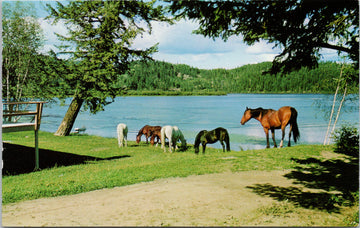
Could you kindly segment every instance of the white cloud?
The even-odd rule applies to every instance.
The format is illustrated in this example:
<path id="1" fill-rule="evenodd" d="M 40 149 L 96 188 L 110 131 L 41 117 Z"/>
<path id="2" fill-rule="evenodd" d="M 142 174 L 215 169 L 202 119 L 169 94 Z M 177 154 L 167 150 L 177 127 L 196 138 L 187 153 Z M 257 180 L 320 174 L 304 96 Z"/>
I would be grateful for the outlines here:
<path id="1" fill-rule="evenodd" d="M 59 21 L 56 25 L 52 25 L 50 20 L 47 20 L 43 18 L 39 18 L 38 21 L 44 33 L 45 37 L 45 43 L 43 49 L 39 52 L 44 53 L 46 53 L 51 50 L 58 51 L 58 50 L 55 45 L 60 45 L 61 43 L 55 33 L 57 33 L 61 35 L 67 35 L 67 29 L 63 21 Z"/>
<path id="2" fill-rule="evenodd" d="M 201 35 L 192 34 L 192 31 L 197 28 L 197 24 L 193 22 L 183 20 L 174 25 L 169 25 L 165 23 L 155 22 L 152 23 L 152 34 L 145 33 L 134 40 L 133 47 L 140 49 L 148 48 L 159 42 L 159 51 L 153 55 L 154 59 L 168 62 L 176 64 L 186 64 L 195 67 L 206 69 L 224 68 L 229 69 L 235 68 L 250 63 L 257 63 L 265 61 L 272 61 L 277 51 L 273 50 L 270 45 L 263 42 L 258 43 L 250 47 L 243 43 L 241 36 L 235 37 L 230 37 L 226 43 L 220 39 L 214 40 L 210 38 L 206 38 Z M 60 22 L 55 25 L 51 25 L 50 21 L 42 19 L 38 19 L 44 31 L 47 40 L 42 52 L 45 53 L 51 50 L 58 51 L 55 45 L 61 44 L 54 32 L 64 35 L 68 34 L 64 22 Z"/>
<path id="3" fill-rule="evenodd" d="M 251 46 L 248 46 L 245 50 L 246 53 L 251 54 L 256 54 L 273 53 L 278 53 L 279 51 L 279 49 L 277 48 L 273 49 L 273 44 L 269 44 L 264 41 L 260 40 L 262 41 L 258 42 Z"/>
<path id="4" fill-rule="evenodd" d="M 192 31 L 197 28 L 197 25 L 192 22 L 182 20 L 173 25 L 169 25 L 164 23 L 154 22 L 152 24 L 153 30 L 151 35 L 145 34 L 134 41 L 134 46 L 138 48 L 145 48 L 155 44 L 159 42 L 159 51 L 164 53 L 171 54 L 195 54 L 218 53 L 224 53 L 229 52 L 234 48 L 228 43 L 226 43 L 219 39 L 215 41 L 212 39 L 206 38 L 201 35 L 192 34 Z"/>

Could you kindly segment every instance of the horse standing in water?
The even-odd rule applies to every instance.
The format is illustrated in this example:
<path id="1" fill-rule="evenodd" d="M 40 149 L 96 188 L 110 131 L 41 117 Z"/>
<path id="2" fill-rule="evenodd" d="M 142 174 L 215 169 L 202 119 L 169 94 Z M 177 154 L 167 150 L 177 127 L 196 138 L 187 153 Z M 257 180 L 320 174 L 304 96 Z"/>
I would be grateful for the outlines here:
<path id="1" fill-rule="evenodd" d="M 274 147 L 278 147 L 275 140 L 275 129 L 282 129 L 282 138 L 280 144 L 280 148 L 284 147 L 283 146 L 283 142 L 285 134 L 285 129 L 288 124 L 290 124 L 289 139 L 288 146 L 291 147 L 290 139 L 291 141 L 291 132 L 293 133 L 293 137 L 295 144 L 300 137 L 300 134 L 297 123 L 297 112 L 295 108 L 288 106 L 283 106 L 278 111 L 271 109 L 262 109 L 264 108 L 251 109 L 247 107 L 242 118 L 240 123 L 243 125 L 252 118 L 253 118 L 259 121 L 263 127 L 266 135 L 267 144 L 267 148 L 270 148 L 268 131 L 271 130 L 273 142 L 274 142 Z"/>
<path id="2" fill-rule="evenodd" d="M 148 139 L 151 135 L 152 132 L 158 130 L 160 131 L 161 130 L 161 126 L 153 126 L 145 125 L 144 127 L 140 129 L 136 137 L 136 143 L 139 143 L 141 140 L 141 136 L 144 135 L 145 135 L 146 139 L 146 143 L 148 143 Z"/>
<path id="3" fill-rule="evenodd" d="M 180 140 L 181 142 L 181 146 L 184 148 L 186 148 L 186 141 L 182 133 L 178 127 L 176 126 L 165 126 L 161 128 L 161 148 L 165 149 L 164 150 L 164 152 L 166 152 L 165 143 L 165 138 L 168 138 L 169 140 L 169 150 L 172 154 L 172 147 L 174 147 L 174 151 L 179 148 L 177 146 L 177 141 Z"/>
<path id="4" fill-rule="evenodd" d="M 226 129 L 220 127 L 210 131 L 204 130 L 200 131 L 196 136 L 194 145 L 195 153 L 198 154 L 199 150 L 199 146 L 201 142 L 203 149 L 203 154 L 205 153 L 206 145 L 206 144 L 210 143 L 211 144 L 220 141 L 221 144 L 223 148 L 223 152 L 225 152 L 225 149 L 224 140 L 226 144 L 226 150 L 230 152 L 230 148 L 229 135 Z"/>
<path id="5" fill-rule="evenodd" d="M 123 147 L 123 143 L 125 140 L 125 147 L 127 147 L 127 140 L 128 128 L 126 124 L 121 123 L 117 125 L 117 131 L 118 143 L 119 147 Z"/>

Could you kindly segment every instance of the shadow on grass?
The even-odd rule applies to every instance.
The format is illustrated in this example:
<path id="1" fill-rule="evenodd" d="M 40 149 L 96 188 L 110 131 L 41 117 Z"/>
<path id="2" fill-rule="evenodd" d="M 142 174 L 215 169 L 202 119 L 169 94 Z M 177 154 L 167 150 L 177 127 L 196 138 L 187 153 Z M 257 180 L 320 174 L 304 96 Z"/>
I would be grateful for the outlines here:
<path id="1" fill-rule="evenodd" d="M 35 150 L 33 147 L 29 147 L 15 144 L 3 143 L 3 168 L 2 173 L 4 176 L 9 175 L 16 175 L 33 172 L 35 165 Z M 90 161 L 97 161 L 119 159 L 123 158 L 130 157 L 129 155 L 117 156 L 106 158 L 100 158 L 89 156 L 79 155 L 68 153 L 49 150 L 43 149 L 39 149 L 39 165 L 41 169 L 51 168 L 57 166 L 69 166 L 73 165 L 84 164 Z"/>
<path id="2" fill-rule="evenodd" d="M 287 201 L 299 206 L 306 208 L 323 210 L 329 212 L 339 212 L 340 206 L 351 206 L 358 201 L 359 179 L 359 158 L 333 159 L 326 160 L 315 158 L 308 158 L 306 159 L 291 159 L 299 165 L 294 170 L 284 176 L 289 179 L 294 179 L 293 184 L 299 184 L 299 187 L 286 187 L 274 186 L 270 184 L 257 184 L 253 186 L 246 186 L 259 195 L 271 197 L 279 201 Z M 317 190 L 313 191 L 304 190 L 303 187 Z"/>

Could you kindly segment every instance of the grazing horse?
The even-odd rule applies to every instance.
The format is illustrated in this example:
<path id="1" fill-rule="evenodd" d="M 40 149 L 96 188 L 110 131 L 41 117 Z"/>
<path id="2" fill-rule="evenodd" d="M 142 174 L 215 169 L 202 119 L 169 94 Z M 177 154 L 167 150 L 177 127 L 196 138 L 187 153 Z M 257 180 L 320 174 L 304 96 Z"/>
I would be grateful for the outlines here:
<path id="1" fill-rule="evenodd" d="M 289 139 L 288 146 L 291 147 L 290 139 L 291 141 L 291 132 L 293 133 L 293 137 L 295 144 L 300 137 L 300 134 L 297 123 L 297 112 L 295 108 L 288 106 L 284 106 L 277 111 L 270 109 L 256 108 L 258 109 L 250 109 L 247 107 L 242 118 L 240 123 L 243 125 L 252 118 L 253 118 L 259 121 L 263 127 L 266 135 L 267 144 L 267 148 L 270 148 L 269 141 L 269 130 L 271 130 L 273 142 L 274 142 L 274 147 L 278 147 L 275 140 L 275 129 L 282 129 L 282 138 L 280 144 L 280 148 L 283 147 L 283 143 L 285 134 L 285 129 L 288 124 L 290 124 Z"/>
<path id="2" fill-rule="evenodd" d="M 156 146 L 157 146 L 161 137 L 161 127 L 159 128 L 155 127 L 157 128 L 155 128 L 151 130 L 150 131 L 151 138 L 150 141 L 151 145 L 154 145 L 155 141 L 155 137 L 157 139 L 157 143 Z"/>
<path id="3" fill-rule="evenodd" d="M 210 131 L 204 130 L 200 131 L 196 136 L 194 145 L 195 153 L 198 154 L 199 150 L 199 146 L 201 142 L 203 149 L 203 153 L 205 153 L 206 145 L 207 143 L 211 144 L 220 141 L 221 144 L 223 148 L 223 152 L 225 152 L 225 149 L 224 140 L 226 144 L 226 150 L 230 152 L 230 148 L 229 135 L 226 129 L 220 127 Z"/>
<path id="4" fill-rule="evenodd" d="M 125 140 L 125 147 L 127 147 L 127 138 L 128 128 L 126 124 L 121 123 L 117 125 L 117 131 L 118 143 L 119 147 L 123 147 L 123 143 Z"/>
<path id="5" fill-rule="evenodd" d="M 161 128 L 161 126 L 153 126 L 145 125 L 144 127 L 140 129 L 136 137 L 136 143 L 139 143 L 141 140 L 141 136 L 144 135 L 145 135 L 146 139 L 146 143 L 148 143 L 148 139 L 151 135 L 151 132 L 157 130 L 155 129 L 160 130 Z"/>
<path id="6" fill-rule="evenodd" d="M 161 148 L 165 149 L 164 150 L 164 152 L 166 152 L 165 143 L 165 138 L 168 138 L 169 140 L 169 150 L 172 154 L 172 147 L 174 147 L 174 151 L 178 148 L 177 145 L 177 141 L 180 140 L 181 142 L 181 146 L 184 148 L 186 148 L 186 140 L 185 140 L 183 135 L 179 128 L 176 126 L 165 126 L 161 128 Z"/>

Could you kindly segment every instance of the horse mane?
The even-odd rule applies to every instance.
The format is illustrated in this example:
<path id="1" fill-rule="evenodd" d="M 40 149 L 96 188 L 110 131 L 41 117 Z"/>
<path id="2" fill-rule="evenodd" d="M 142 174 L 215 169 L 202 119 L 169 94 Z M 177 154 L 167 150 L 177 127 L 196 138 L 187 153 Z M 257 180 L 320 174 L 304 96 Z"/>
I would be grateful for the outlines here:
<path id="1" fill-rule="evenodd" d="M 142 127 L 139 131 L 137 135 L 137 136 L 142 135 L 142 133 L 145 127 L 149 126 L 147 125 L 146 125 Z"/>
<path id="2" fill-rule="evenodd" d="M 260 107 L 255 109 L 250 109 L 251 116 L 254 118 L 255 116 L 255 118 L 259 116 L 260 116 L 260 114 L 263 116 L 269 112 L 271 110 L 269 109 L 264 109 Z"/>

